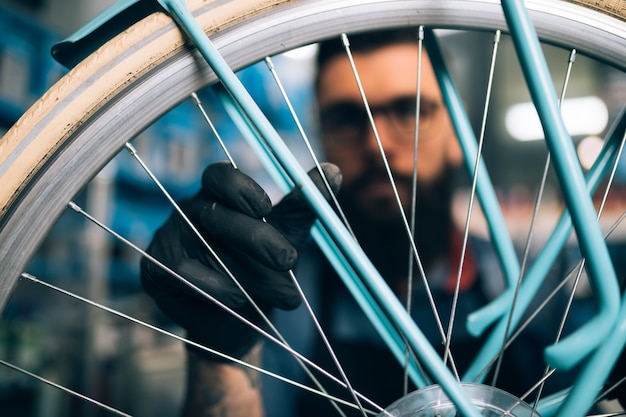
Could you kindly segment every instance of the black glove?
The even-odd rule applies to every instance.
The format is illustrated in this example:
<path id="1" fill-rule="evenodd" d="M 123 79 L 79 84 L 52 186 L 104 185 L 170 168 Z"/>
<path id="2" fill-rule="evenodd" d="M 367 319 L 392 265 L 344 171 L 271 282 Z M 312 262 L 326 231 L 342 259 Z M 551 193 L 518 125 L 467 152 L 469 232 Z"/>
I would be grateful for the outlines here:
<path id="1" fill-rule="evenodd" d="M 227 163 L 216 163 L 207 167 L 202 176 L 202 188 L 198 194 L 181 202 L 180 207 L 256 303 L 263 311 L 270 312 L 273 308 L 292 309 L 300 305 L 301 299 L 287 271 L 293 268 L 298 258 L 298 252 L 307 240 L 315 215 L 299 190 L 294 190 L 272 209 L 270 198 L 255 181 Z M 141 260 L 141 281 L 146 291 L 166 315 L 186 330 L 189 339 L 237 358 L 244 356 L 260 338 L 259 333 L 146 258 Z M 155 234 L 147 252 L 196 286 L 263 328 L 263 323 L 258 313 L 179 214 L 175 211 Z M 324 164 L 323 168 L 329 182 L 336 191 L 341 183 L 341 175 L 336 165 Z M 326 195 L 325 187 L 317 170 L 312 170 L 310 175 L 316 185 Z"/>

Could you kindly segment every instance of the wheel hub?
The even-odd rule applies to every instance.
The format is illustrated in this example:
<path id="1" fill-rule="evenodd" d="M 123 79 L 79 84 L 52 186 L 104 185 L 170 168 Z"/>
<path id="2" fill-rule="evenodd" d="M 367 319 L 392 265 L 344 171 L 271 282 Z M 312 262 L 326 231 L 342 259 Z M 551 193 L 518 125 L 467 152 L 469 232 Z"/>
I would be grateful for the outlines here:
<path id="1" fill-rule="evenodd" d="M 395 402 L 377 417 L 453 417 L 457 416 L 455 406 L 437 384 L 413 392 Z M 514 417 L 541 417 L 538 413 L 533 411 L 531 407 L 516 397 L 495 387 L 480 384 L 462 383 L 461 387 L 463 391 L 484 417 L 499 417 L 503 416 Z"/>

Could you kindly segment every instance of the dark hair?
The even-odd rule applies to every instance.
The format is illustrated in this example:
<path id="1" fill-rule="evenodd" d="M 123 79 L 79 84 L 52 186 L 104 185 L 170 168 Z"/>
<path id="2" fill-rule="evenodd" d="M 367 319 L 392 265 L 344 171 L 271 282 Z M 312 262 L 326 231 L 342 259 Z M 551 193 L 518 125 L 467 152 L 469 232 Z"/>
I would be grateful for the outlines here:
<path id="1" fill-rule="evenodd" d="M 418 28 L 405 27 L 400 29 L 389 29 L 370 32 L 364 32 L 348 35 L 351 53 L 368 53 L 387 46 L 401 44 L 417 44 L 418 36 Z M 318 45 L 318 50 L 316 58 L 316 67 L 315 84 L 316 90 L 319 85 L 319 78 L 322 68 L 333 58 L 337 56 L 345 55 L 345 49 L 341 37 L 334 38 L 322 41 Z"/>
<path id="2" fill-rule="evenodd" d="M 418 29 L 406 27 L 398 29 L 389 29 L 372 32 L 366 32 L 348 35 L 350 46 L 350 50 L 355 53 L 364 53 L 371 52 L 383 47 L 396 44 L 417 43 L 418 37 Z M 341 37 L 331 39 L 320 42 L 319 45 L 316 62 L 318 70 L 324 66 L 330 60 L 335 56 L 345 54 L 345 50 Z"/>

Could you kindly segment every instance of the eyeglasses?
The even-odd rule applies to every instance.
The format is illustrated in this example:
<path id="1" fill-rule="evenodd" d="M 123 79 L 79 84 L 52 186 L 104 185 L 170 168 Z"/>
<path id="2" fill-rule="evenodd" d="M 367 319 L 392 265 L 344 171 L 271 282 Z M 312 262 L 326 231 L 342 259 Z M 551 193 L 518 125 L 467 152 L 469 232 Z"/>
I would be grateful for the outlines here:
<path id="1" fill-rule="evenodd" d="M 330 145 L 337 146 L 352 146 L 361 144 L 365 140 L 368 129 L 372 129 L 364 104 L 347 101 L 343 101 L 331 105 L 321 110 L 320 115 L 320 122 L 323 135 Z M 400 144 L 412 144 L 415 138 L 416 116 L 416 97 L 401 97 L 384 104 L 370 107 L 371 112 L 374 117 L 378 115 L 386 117 L 387 121 L 394 130 L 393 140 Z M 432 136 L 433 130 L 437 125 L 436 119 L 443 105 L 439 102 L 427 99 L 421 98 L 419 108 L 419 140 L 427 140 Z"/>

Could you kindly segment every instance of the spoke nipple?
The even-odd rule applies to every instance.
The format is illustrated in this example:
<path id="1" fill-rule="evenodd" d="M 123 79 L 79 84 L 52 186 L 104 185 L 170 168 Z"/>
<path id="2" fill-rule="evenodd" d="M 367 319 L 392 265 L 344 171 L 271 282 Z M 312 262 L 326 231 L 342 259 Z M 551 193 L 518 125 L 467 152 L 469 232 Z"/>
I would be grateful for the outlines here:
<path id="1" fill-rule="evenodd" d="M 424 26 L 422 25 L 420 25 L 418 29 L 418 40 L 422 41 L 423 39 L 424 41 Z"/>
<path id="2" fill-rule="evenodd" d="M 131 144 L 128 141 L 125 145 L 125 146 L 131 155 L 133 155 L 133 156 L 137 154 L 136 148 Z"/>
<path id="3" fill-rule="evenodd" d="M 22 272 L 21 275 L 21 277 L 32 281 L 37 281 L 37 279 L 32 275 L 26 272 Z"/>
<path id="4" fill-rule="evenodd" d="M 346 48 L 350 46 L 350 43 L 348 38 L 346 34 L 347 33 L 342 33 L 341 36 L 342 41 L 344 45 Z"/>
<path id="5" fill-rule="evenodd" d="M 199 106 L 201 103 L 201 102 L 196 92 L 192 92 L 191 95 L 191 97 L 195 104 Z"/>
<path id="6" fill-rule="evenodd" d="M 571 63 L 575 62 L 577 51 L 576 49 L 572 49 L 571 53 L 570 54 L 569 62 Z"/>
<path id="7" fill-rule="evenodd" d="M 265 61 L 267 65 L 270 70 L 271 71 L 275 69 L 275 67 L 270 57 L 266 57 L 265 60 Z"/>
<path id="8" fill-rule="evenodd" d="M 81 207 L 74 202 L 72 201 L 70 201 L 67 205 L 69 208 L 77 212 L 81 212 L 82 211 Z"/>
<path id="9" fill-rule="evenodd" d="M 501 34 L 501 30 L 498 29 L 495 34 L 494 41 L 494 43 L 498 43 L 500 42 Z"/>

